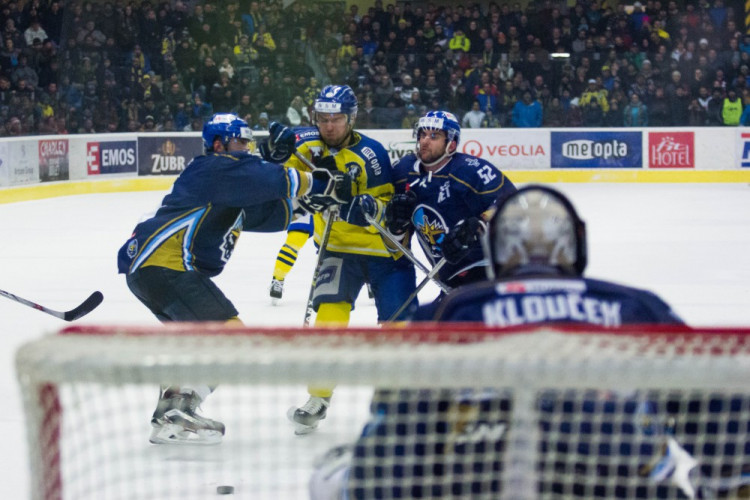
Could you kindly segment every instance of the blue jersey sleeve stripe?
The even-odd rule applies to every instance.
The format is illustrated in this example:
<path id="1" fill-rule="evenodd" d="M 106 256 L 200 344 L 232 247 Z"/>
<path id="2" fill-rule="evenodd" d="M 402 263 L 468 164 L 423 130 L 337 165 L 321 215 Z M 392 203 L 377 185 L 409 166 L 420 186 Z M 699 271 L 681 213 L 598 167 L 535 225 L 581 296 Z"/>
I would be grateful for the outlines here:
<path id="1" fill-rule="evenodd" d="M 138 256 L 133 262 L 130 269 L 131 273 L 140 267 L 152 254 L 157 249 L 169 238 L 182 229 L 186 229 L 186 233 L 183 242 L 183 264 L 187 270 L 193 270 L 192 265 L 192 256 L 190 250 L 192 243 L 193 237 L 199 222 L 208 209 L 206 206 L 200 209 L 192 212 L 174 221 L 156 233 L 146 244 Z"/>
<path id="2" fill-rule="evenodd" d="M 291 169 L 287 169 L 287 178 L 289 183 L 289 187 L 288 196 L 291 197 L 296 197 L 298 193 L 300 182 L 299 176 L 299 172 L 295 169 L 289 168 Z"/>

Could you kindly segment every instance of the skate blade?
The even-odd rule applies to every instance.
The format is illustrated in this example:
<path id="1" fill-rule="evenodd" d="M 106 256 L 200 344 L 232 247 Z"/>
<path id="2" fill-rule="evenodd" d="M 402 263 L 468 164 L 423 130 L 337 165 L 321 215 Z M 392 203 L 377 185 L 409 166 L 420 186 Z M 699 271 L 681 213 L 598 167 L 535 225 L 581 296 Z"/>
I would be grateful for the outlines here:
<path id="1" fill-rule="evenodd" d="M 271 304 L 272 306 L 276 306 L 280 304 L 279 303 L 281 299 L 279 298 L 271 298 Z"/>
<path id="2" fill-rule="evenodd" d="M 311 433 L 317 429 L 319 421 L 314 423 L 313 425 L 308 425 L 302 424 L 294 420 L 294 414 L 297 408 L 293 406 L 288 409 L 287 413 L 287 417 L 294 427 L 295 431 L 295 435 L 303 435 Z"/>
<path id="3" fill-rule="evenodd" d="M 223 435 L 218 431 L 203 429 L 193 432 L 186 430 L 180 425 L 166 423 L 153 429 L 148 442 L 155 444 L 190 445 L 215 445 L 221 443 Z"/>

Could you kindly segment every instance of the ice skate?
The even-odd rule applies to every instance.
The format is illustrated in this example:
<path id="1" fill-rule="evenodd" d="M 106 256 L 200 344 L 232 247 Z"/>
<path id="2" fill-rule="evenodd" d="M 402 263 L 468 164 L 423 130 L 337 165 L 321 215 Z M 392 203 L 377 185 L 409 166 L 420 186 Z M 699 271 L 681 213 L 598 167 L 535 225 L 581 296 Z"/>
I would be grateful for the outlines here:
<path id="1" fill-rule="evenodd" d="M 370 299 L 374 299 L 375 297 L 371 284 L 367 283 L 366 286 L 368 294 L 368 298 Z"/>
<path id="2" fill-rule="evenodd" d="M 295 425 L 295 435 L 301 435 L 309 433 L 313 431 L 317 428 L 319 421 L 326 418 L 327 410 L 330 405 L 330 397 L 321 397 L 311 396 L 303 406 L 298 408 L 293 407 L 288 410 L 287 417 Z"/>
<path id="3" fill-rule="evenodd" d="M 278 280 L 274 278 L 271 283 L 270 290 L 270 295 L 272 299 L 272 304 L 275 306 L 282 297 L 283 295 L 284 280 Z"/>
<path id="4" fill-rule="evenodd" d="M 160 398 L 156 409 L 152 417 L 151 424 L 153 428 L 149 441 L 154 444 L 190 444 L 207 445 L 220 443 L 225 431 L 225 424 L 197 415 L 197 409 L 202 401 L 198 395 L 193 392 L 188 394 L 174 392 L 167 390 Z"/>

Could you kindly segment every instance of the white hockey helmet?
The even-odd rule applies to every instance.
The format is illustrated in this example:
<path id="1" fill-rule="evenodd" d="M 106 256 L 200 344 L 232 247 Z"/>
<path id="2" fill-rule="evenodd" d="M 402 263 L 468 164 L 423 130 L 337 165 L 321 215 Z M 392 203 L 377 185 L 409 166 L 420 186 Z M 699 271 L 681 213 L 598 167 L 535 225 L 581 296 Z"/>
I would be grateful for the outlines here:
<path id="1" fill-rule="evenodd" d="M 587 263 L 586 233 L 585 225 L 568 199 L 561 193 L 551 188 L 538 185 L 530 185 L 521 189 L 500 202 L 494 215 L 489 222 L 484 247 L 487 260 L 494 276 L 504 276 L 523 266 L 555 267 L 571 275 L 582 275 Z"/>

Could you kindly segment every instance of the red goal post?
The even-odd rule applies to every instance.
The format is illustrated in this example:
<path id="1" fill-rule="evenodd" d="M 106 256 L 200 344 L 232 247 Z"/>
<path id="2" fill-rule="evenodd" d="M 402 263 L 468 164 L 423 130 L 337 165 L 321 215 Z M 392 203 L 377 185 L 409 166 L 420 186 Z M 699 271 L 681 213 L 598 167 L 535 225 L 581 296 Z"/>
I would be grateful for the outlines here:
<path id="1" fill-rule="evenodd" d="M 404 327 L 329 329 L 263 328 L 209 324 L 175 324 L 152 327 L 116 326 L 74 326 L 21 346 L 15 360 L 26 416 L 33 498 L 207 498 L 221 485 L 233 485 L 238 498 L 304 498 L 321 456 L 334 445 L 354 444 L 348 488 L 353 498 L 409 498 L 405 492 L 441 492 L 440 497 L 479 498 L 684 498 L 690 487 L 718 490 L 734 487 L 750 474 L 750 329 L 628 328 L 610 332 L 578 326 L 497 330 L 475 325 L 431 324 Z M 228 425 L 223 443 L 213 447 L 149 445 L 149 422 L 160 384 L 175 384 L 200 383 L 218 387 L 202 406 L 203 413 Z M 304 403 L 307 385 L 337 386 L 327 420 L 311 436 L 296 436 L 284 417 L 287 406 Z M 687 487 L 672 473 L 658 469 L 670 466 L 667 455 L 682 450 L 694 461 Z M 372 421 L 370 410 L 383 417 L 373 433 L 362 438 L 363 425 Z"/>

